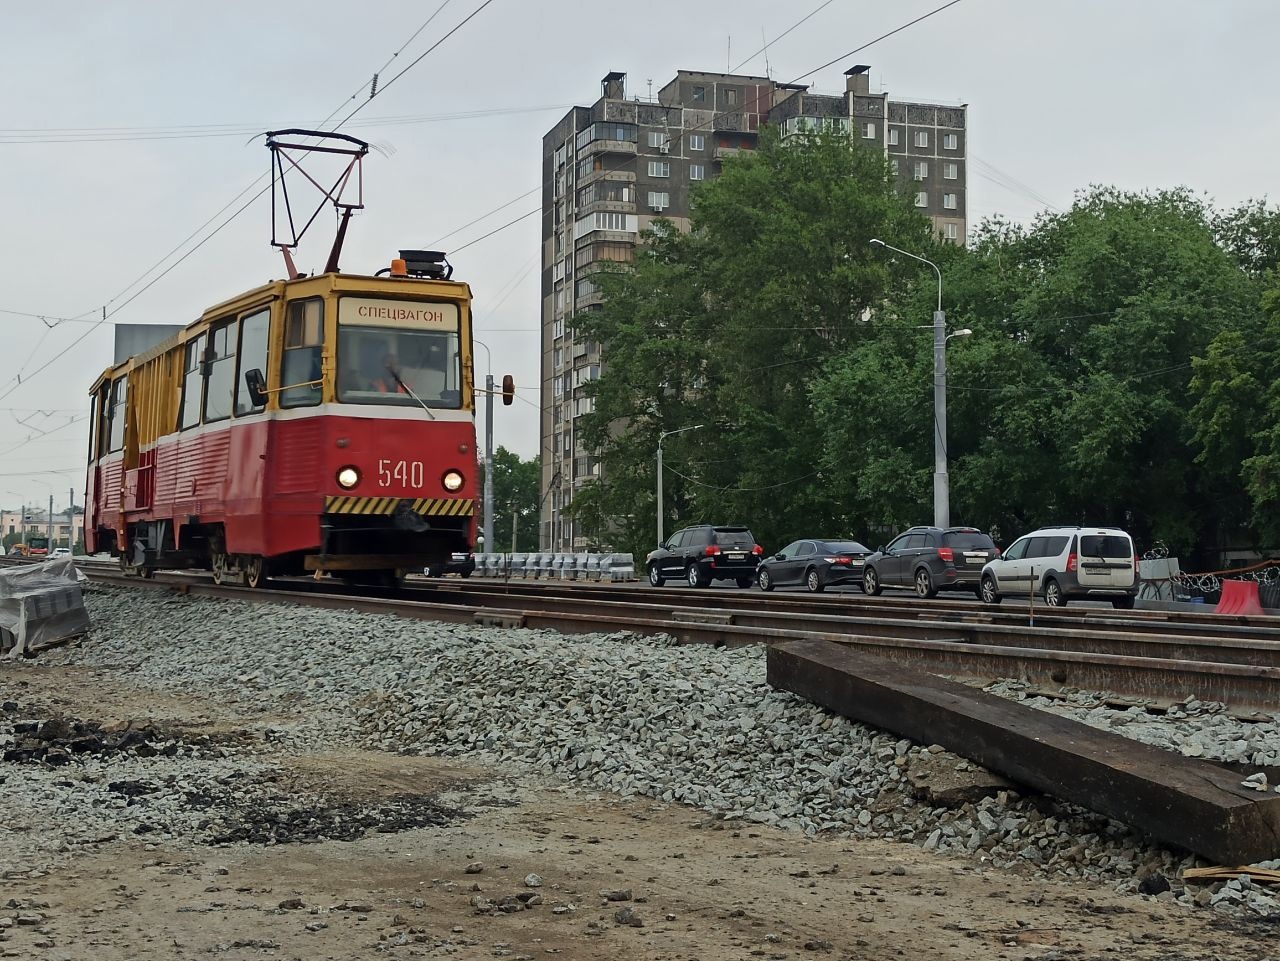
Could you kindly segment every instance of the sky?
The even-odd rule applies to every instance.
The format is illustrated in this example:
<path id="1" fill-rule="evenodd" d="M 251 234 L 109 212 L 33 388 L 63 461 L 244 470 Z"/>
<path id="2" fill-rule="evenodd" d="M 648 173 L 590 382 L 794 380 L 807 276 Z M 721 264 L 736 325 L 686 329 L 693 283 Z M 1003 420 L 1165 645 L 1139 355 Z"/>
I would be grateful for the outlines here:
<path id="1" fill-rule="evenodd" d="M 261 132 L 354 116 L 342 130 L 372 143 L 364 165 L 365 210 L 351 222 L 343 269 L 372 273 L 403 248 L 439 246 L 474 292 L 476 337 L 490 348 L 494 376 L 514 375 L 518 402 L 495 410 L 495 442 L 527 458 L 538 451 L 540 138 L 573 104 L 593 104 L 607 71 L 626 72 L 628 96 L 648 96 L 682 70 L 724 69 L 810 83 L 814 92 L 840 93 L 848 65 L 870 63 L 872 88 L 902 99 L 968 103 L 970 223 L 992 215 L 1026 222 L 1044 210 L 1069 208 L 1074 192 L 1093 183 L 1132 189 L 1188 186 L 1226 207 L 1267 194 L 1274 184 L 1280 129 L 1274 122 L 1274 37 L 1280 34 L 1280 5 L 1266 0 L 1071 0 L 964 0 L 856 54 L 845 54 L 942 5 L 946 0 L 802 0 L 793 6 L 749 0 L 586 4 L 557 0 L 492 0 L 431 52 L 426 52 L 485 0 L 347 3 L 313 0 L 302 7 L 235 0 L 203 5 L 129 0 L 116 4 L 7 6 L 0 42 L 0 168 L 5 186 L 0 230 L 0 504 L 83 498 L 89 386 L 112 359 L 112 324 L 189 324 L 207 307 L 284 273 L 280 256 L 270 245 L 269 194 L 251 201 L 269 167 Z M 332 236 L 333 215 L 325 213 L 304 239 L 296 258 L 304 271 L 321 268 Z M 478 380 L 489 363 L 477 349 Z M 380 92 L 367 97 L 376 71 Z"/>

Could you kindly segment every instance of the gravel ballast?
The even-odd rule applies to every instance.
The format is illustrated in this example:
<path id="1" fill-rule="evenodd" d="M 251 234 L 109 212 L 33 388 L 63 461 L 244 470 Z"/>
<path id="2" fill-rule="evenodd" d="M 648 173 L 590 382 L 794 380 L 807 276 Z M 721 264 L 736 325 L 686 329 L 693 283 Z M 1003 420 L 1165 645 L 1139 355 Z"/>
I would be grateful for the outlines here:
<path id="1" fill-rule="evenodd" d="M 86 599 L 95 627 L 87 638 L 36 663 L 122 668 L 147 684 L 176 692 L 217 695 L 222 702 L 298 718 L 280 735 L 299 752 L 319 743 L 356 742 L 381 749 L 467 758 L 526 768 L 620 794 L 696 806 L 729 822 L 766 825 L 817 835 L 833 833 L 900 840 L 996 867 L 1021 867 L 1046 876 L 1083 877 L 1157 897 L 1263 915 L 1280 915 L 1280 902 L 1247 883 L 1182 888 L 1176 877 L 1195 858 L 1155 846 L 1124 825 L 1078 808 L 997 785 L 939 804 L 918 789 L 941 766 L 960 776 L 983 772 L 935 746 L 918 745 L 847 720 L 766 685 L 764 648 L 722 650 L 630 635 L 576 635 L 424 622 L 381 615 L 225 601 L 91 586 Z M 1280 723 L 1241 723 L 1214 705 L 1193 704 L 1164 716 L 1105 708 L 1098 695 L 1083 692 L 1059 701 L 1035 697 L 1015 682 L 1000 682 L 992 691 L 1191 756 L 1264 765 L 1280 764 Z M 222 777 L 252 758 L 160 758 L 185 781 Z M 0 799 L 9 809 L 28 800 L 44 772 L 4 765 Z M 121 806 L 106 791 L 61 845 L 97 837 Z M 189 822 L 151 815 L 157 836 L 191 837 Z M 53 794 L 41 803 L 63 803 Z"/>

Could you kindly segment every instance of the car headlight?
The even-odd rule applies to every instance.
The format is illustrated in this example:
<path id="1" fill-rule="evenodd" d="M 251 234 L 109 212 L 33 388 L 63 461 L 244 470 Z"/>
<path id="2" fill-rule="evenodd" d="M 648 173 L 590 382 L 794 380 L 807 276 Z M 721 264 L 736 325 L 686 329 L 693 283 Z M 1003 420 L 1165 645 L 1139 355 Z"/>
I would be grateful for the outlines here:
<path id="1" fill-rule="evenodd" d="M 446 491 L 452 492 L 456 492 L 462 488 L 464 483 L 463 475 L 457 470 L 451 469 L 444 474 L 442 480 L 442 485 Z"/>
<path id="2" fill-rule="evenodd" d="M 357 486 L 360 480 L 360 472 L 355 466 L 345 466 L 338 471 L 336 477 L 337 483 L 344 489 L 349 490 Z"/>

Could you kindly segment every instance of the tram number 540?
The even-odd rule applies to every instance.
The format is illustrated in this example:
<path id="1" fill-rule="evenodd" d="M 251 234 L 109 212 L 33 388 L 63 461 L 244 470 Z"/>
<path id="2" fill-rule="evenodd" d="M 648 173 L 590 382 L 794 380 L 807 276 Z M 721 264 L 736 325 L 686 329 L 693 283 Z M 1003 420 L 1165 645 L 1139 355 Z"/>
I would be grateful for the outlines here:
<path id="1" fill-rule="evenodd" d="M 424 464 L 419 461 L 380 459 L 378 463 L 378 470 L 379 486 L 385 488 L 395 485 L 417 489 L 421 489 L 424 485 L 425 471 Z"/>

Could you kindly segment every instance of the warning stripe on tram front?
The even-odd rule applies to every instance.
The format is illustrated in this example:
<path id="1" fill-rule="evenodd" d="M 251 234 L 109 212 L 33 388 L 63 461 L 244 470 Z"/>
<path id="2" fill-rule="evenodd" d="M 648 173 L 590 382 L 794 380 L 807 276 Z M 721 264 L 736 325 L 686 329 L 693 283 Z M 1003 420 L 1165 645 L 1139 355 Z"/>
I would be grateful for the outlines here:
<path id="1" fill-rule="evenodd" d="M 426 516 L 472 516 L 475 511 L 474 499 L 448 498 L 416 498 L 341 496 L 326 496 L 324 512 L 328 514 L 371 515 L 391 515 L 403 504 L 413 512 Z"/>

